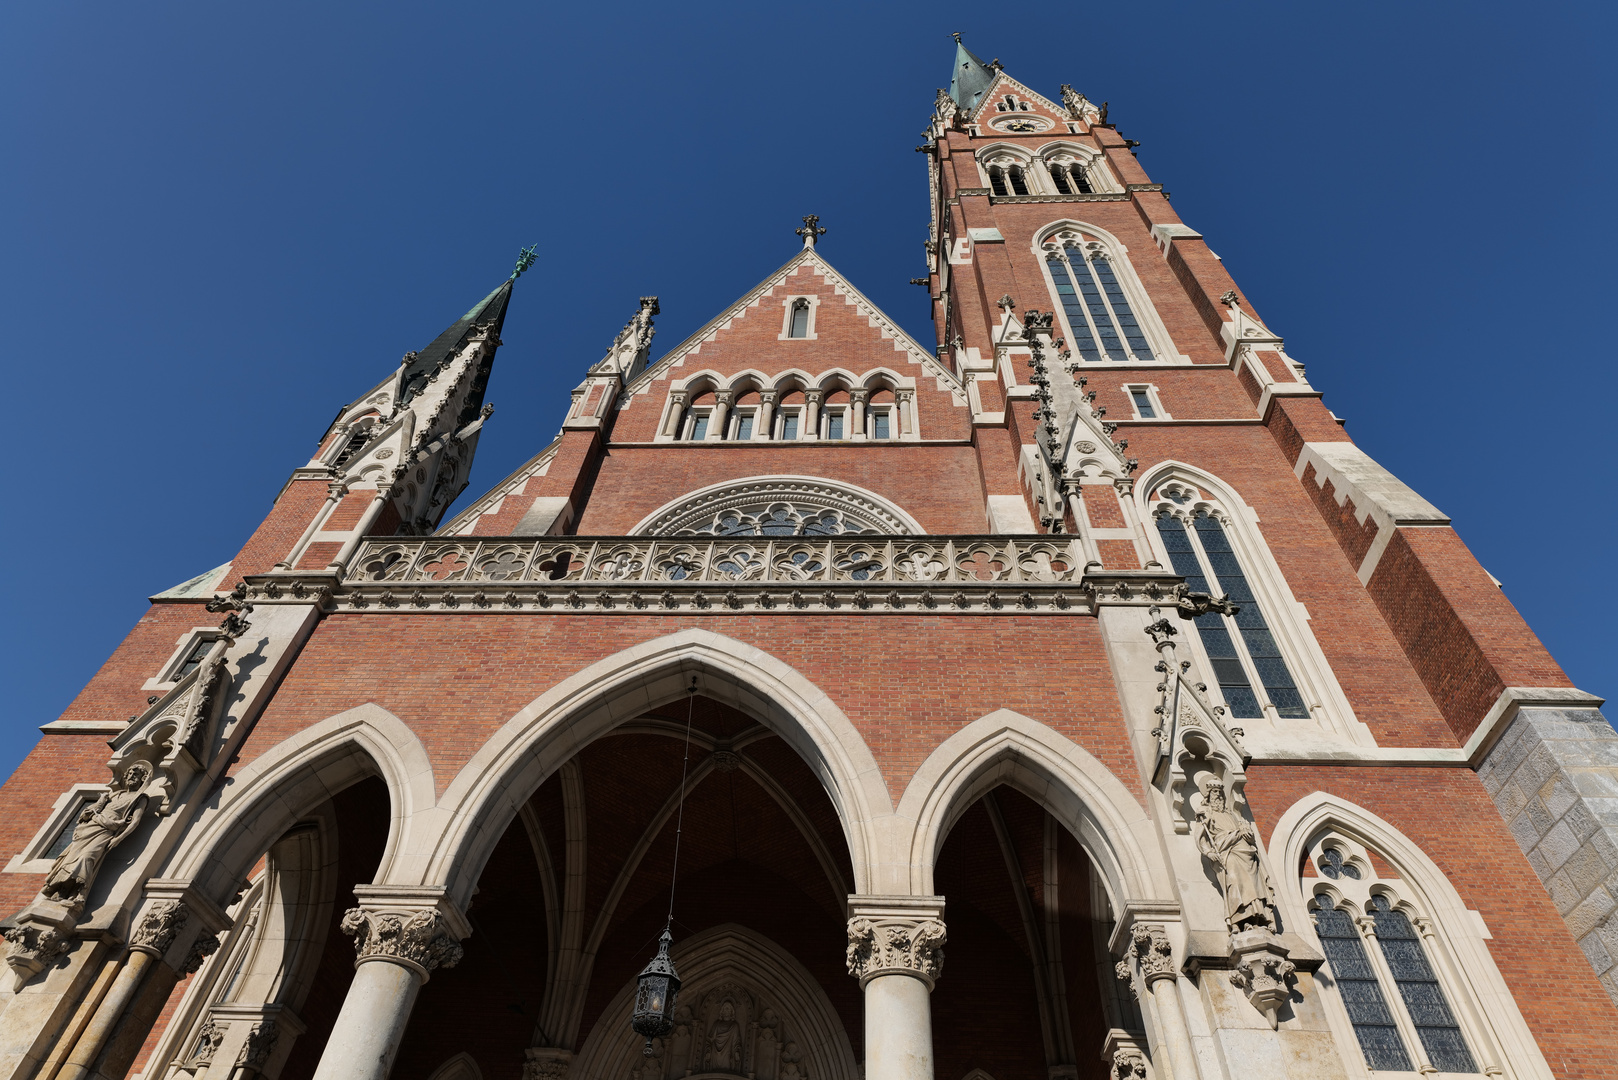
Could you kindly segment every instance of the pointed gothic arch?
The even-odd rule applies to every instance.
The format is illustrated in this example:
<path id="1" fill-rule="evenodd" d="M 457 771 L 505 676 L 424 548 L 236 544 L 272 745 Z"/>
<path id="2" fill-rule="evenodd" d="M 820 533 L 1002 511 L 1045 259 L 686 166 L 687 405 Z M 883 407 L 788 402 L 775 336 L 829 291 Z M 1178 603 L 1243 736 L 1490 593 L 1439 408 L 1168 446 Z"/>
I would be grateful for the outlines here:
<path id="1" fill-rule="evenodd" d="M 379 777 L 387 786 L 392 811 L 385 849 L 375 877 L 378 882 L 391 880 L 420 858 L 423 822 L 430 822 L 436 800 L 431 761 L 413 730 L 395 715 L 370 702 L 314 724 L 270 748 L 222 784 L 191 824 L 170 862 L 166 877 L 190 881 L 198 891 L 224 907 L 258 857 L 310 812 L 347 787 L 371 776 Z"/>
<path id="2" fill-rule="evenodd" d="M 906 866 L 911 894 L 931 895 L 934 867 L 952 825 L 985 793 L 1004 783 L 1040 804 L 1072 833 L 1095 865 L 1106 886 L 1115 914 L 1122 911 L 1125 900 L 1173 898 L 1171 877 L 1145 806 L 1110 769 L 1086 750 L 1039 721 L 1003 708 L 969 723 L 934 749 L 912 776 L 895 812 L 910 828 Z"/>
<path id="3" fill-rule="evenodd" d="M 1549 1080 L 1553 1075 L 1487 945 L 1488 934 L 1481 915 L 1469 907 L 1444 872 L 1419 845 L 1379 815 L 1345 798 L 1317 790 L 1293 803 L 1275 824 L 1268 847 L 1269 862 L 1282 876 L 1276 890 L 1285 927 L 1317 950 L 1322 947 L 1306 905 L 1314 888 L 1299 872 L 1311 849 L 1329 834 L 1346 838 L 1375 852 L 1397 876 L 1398 888 L 1390 894 L 1410 910 L 1430 921 L 1429 959 L 1460 1020 L 1481 1071 L 1518 1080 Z M 1328 1016 L 1342 1046 L 1356 1046 L 1354 1030 L 1341 999 L 1327 987 Z"/>
<path id="4" fill-rule="evenodd" d="M 1038 257 L 1048 296 L 1080 370 L 1088 363 L 1191 364 L 1191 359 L 1176 345 L 1133 264 L 1130 249 L 1109 230 L 1071 217 L 1047 223 L 1034 231 L 1031 251 Z M 1092 274 L 1069 264 L 1073 258 L 1106 264 L 1112 280 L 1098 283 Z M 1129 343 L 1128 321 L 1132 318 L 1150 356 L 1141 355 L 1138 346 Z M 1097 336 L 1117 332 L 1119 345 L 1109 347 Z M 1094 311 L 1091 303 L 1103 306 L 1108 314 L 1085 317 L 1085 310 Z M 1059 290 L 1058 270 L 1070 291 Z M 1087 301 L 1086 280 L 1096 295 Z M 1127 310 L 1119 310 L 1117 302 L 1121 295 Z M 1077 249 L 1083 257 L 1070 254 Z M 1085 328 L 1094 322 L 1094 330 Z"/>
<path id="5" fill-rule="evenodd" d="M 473 755 L 438 800 L 443 830 L 412 881 L 446 886 L 453 902 L 466 904 L 488 857 L 524 802 L 560 764 L 594 739 L 645 712 L 685 698 L 695 675 L 700 693 L 752 715 L 794 749 L 818 777 L 840 819 L 858 891 L 870 891 L 880 866 L 881 820 L 892 815 L 892 802 L 874 757 L 852 722 L 824 692 L 788 665 L 751 645 L 708 630 L 688 629 L 627 648 L 564 679 L 518 713 Z"/>
<path id="6" fill-rule="evenodd" d="M 1155 464 L 1137 479 L 1133 493 L 1139 518 L 1145 524 L 1152 557 L 1166 568 L 1172 563 L 1155 522 L 1156 514 L 1172 505 L 1163 492 L 1167 486 L 1179 482 L 1191 497 L 1183 506 L 1191 514 L 1199 510 L 1217 514 L 1253 594 L 1281 648 L 1314 723 L 1327 732 L 1354 745 L 1376 745 L 1368 727 L 1358 719 L 1308 622 L 1308 614 L 1295 596 L 1261 531 L 1259 515 L 1231 485 L 1207 470 L 1172 458 Z M 1183 636 L 1205 672 L 1212 670 L 1203 643 L 1195 633 Z M 1295 731 L 1311 722 L 1301 719 L 1284 722 Z"/>

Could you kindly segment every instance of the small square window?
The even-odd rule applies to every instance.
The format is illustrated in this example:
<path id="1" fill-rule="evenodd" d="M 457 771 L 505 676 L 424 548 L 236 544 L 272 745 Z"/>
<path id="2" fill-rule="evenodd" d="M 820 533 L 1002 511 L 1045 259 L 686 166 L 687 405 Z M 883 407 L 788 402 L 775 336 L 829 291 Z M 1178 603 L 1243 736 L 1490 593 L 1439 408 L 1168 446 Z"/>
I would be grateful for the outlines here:
<path id="1" fill-rule="evenodd" d="M 782 430 L 781 439 L 786 440 L 797 440 L 799 436 L 799 414 L 795 411 L 784 414 L 782 420 Z"/>
<path id="2" fill-rule="evenodd" d="M 171 680 L 177 682 L 187 676 L 199 666 L 212 648 L 216 639 L 209 637 L 204 637 L 197 640 L 181 664 L 175 671 Z"/>
<path id="3" fill-rule="evenodd" d="M 884 440 L 891 438 L 890 429 L 891 425 L 890 414 L 886 409 L 873 413 L 871 420 L 871 438 Z"/>
<path id="4" fill-rule="evenodd" d="M 1140 417 L 1145 419 L 1156 418 L 1157 414 L 1153 406 L 1148 392 L 1143 389 L 1131 389 L 1131 393 L 1136 411 Z"/>
<path id="5" fill-rule="evenodd" d="M 754 414 L 750 412 L 737 414 L 736 440 L 752 440 L 754 433 Z"/>
<path id="6" fill-rule="evenodd" d="M 832 440 L 840 440 L 844 438 L 844 416 L 841 411 L 829 413 L 827 417 L 827 439 Z"/>

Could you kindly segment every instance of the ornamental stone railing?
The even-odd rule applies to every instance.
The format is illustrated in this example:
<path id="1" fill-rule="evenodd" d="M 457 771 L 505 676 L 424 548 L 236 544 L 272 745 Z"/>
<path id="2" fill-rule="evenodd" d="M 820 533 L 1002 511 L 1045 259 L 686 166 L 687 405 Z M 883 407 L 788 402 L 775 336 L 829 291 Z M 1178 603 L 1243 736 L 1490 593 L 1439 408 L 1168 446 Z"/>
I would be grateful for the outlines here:
<path id="1" fill-rule="evenodd" d="M 991 536 L 682 537 L 378 538 L 363 542 L 339 580 L 323 574 L 281 573 L 249 577 L 246 597 L 254 603 L 320 602 L 328 611 L 576 609 L 751 610 L 924 610 L 1024 613 L 1085 613 L 1099 604 L 1149 604 L 1169 598 L 1180 577 L 1166 572 L 1085 570 L 1082 547 L 1076 536 Z"/>

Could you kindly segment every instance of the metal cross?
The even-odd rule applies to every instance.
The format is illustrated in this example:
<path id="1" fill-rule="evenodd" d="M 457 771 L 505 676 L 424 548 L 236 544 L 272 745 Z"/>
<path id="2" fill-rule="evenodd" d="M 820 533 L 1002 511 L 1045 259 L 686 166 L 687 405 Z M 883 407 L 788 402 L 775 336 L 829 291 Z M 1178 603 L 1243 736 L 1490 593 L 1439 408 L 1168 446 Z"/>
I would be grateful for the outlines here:
<path id="1" fill-rule="evenodd" d="M 824 235 L 827 231 L 824 227 L 818 227 L 819 219 L 817 215 L 807 215 L 802 219 L 806 225 L 795 230 L 795 234 L 804 238 L 804 245 L 808 248 L 814 248 L 818 236 Z"/>
<path id="2" fill-rule="evenodd" d="M 537 261 L 537 243 L 521 250 L 515 265 L 515 269 L 511 277 L 513 281 Z"/>

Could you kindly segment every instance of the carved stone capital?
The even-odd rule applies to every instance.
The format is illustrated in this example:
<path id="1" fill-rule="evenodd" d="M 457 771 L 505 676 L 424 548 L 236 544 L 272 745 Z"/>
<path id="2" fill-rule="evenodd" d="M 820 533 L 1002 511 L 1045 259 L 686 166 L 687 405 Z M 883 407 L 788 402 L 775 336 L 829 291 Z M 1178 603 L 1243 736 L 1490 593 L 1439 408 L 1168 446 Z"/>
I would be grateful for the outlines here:
<path id="1" fill-rule="evenodd" d="M 806 403 L 813 405 L 818 405 L 822 403 L 825 395 L 825 391 L 820 389 L 806 389 L 804 392 Z"/>
<path id="2" fill-rule="evenodd" d="M 870 917 L 858 915 L 848 921 L 847 967 L 850 974 L 860 980 L 862 987 L 871 979 L 881 975 L 904 974 L 921 979 L 931 989 L 942 970 L 947 933 L 944 923 L 937 918 L 887 915 Z"/>
<path id="3" fill-rule="evenodd" d="M 199 935 L 188 952 L 179 969 L 182 977 L 196 972 L 209 956 L 217 952 L 221 944 L 218 935 L 204 933 Z"/>
<path id="4" fill-rule="evenodd" d="M 521 1080 L 565 1080 L 574 1054 L 566 1049 L 546 1047 L 531 1047 L 526 1050 Z"/>
<path id="5" fill-rule="evenodd" d="M 734 391 L 730 390 L 715 390 L 714 397 L 717 404 L 728 407 L 733 404 L 736 396 Z"/>
<path id="6" fill-rule="evenodd" d="M 1244 991 L 1254 1008 L 1263 1013 L 1274 1030 L 1278 1025 L 1277 1009 L 1289 999 L 1290 991 L 1287 981 L 1296 968 L 1288 958 L 1288 953 L 1276 936 L 1264 930 L 1253 930 L 1231 936 L 1231 953 L 1234 970 L 1230 974 L 1231 984 Z"/>
<path id="7" fill-rule="evenodd" d="M 436 909 L 400 910 L 371 910 L 358 906 L 346 912 L 341 923 L 341 931 L 355 937 L 356 965 L 375 960 L 389 961 L 414 969 L 424 982 L 438 967 L 453 967 L 463 956 L 463 948 L 450 932 L 448 922 Z"/>
<path id="8" fill-rule="evenodd" d="M 759 391 L 759 396 L 761 403 L 765 405 L 774 406 L 779 400 L 781 393 L 779 390 L 768 389 Z"/>
<path id="9" fill-rule="evenodd" d="M 273 1019 L 266 1019 L 252 1025 L 236 1060 L 236 1065 L 257 1072 L 264 1069 L 274 1051 L 279 1035 L 277 1022 Z"/>
<path id="10" fill-rule="evenodd" d="M 173 945 L 176 937 L 189 920 L 189 910 L 183 902 L 172 899 L 163 899 L 152 902 L 135 924 L 130 937 L 130 950 L 148 953 L 159 958 L 165 955 Z"/>
<path id="11" fill-rule="evenodd" d="M 197 1040 L 190 1056 L 184 1060 L 186 1067 L 199 1072 L 211 1064 L 226 1036 L 227 1026 L 212 1017 L 208 1017 L 199 1030 Z"/>
<path id="12" fill-rule="evenodd" d="M 854 389 L 849 391 L 849 396 L 852 403 L 859 404 L 865 404 L 869 399 L 871 391 L 867 389 Z"/>
<path id="13" fill-rule="evenodd" d="M 1136 924 L 1131 931 L 1131 950 L 1143 980 L 1149 986 L 1160 979 L 1174 979 L 1177 973 L 1173 958 L 1173 946 L 1163 926 L 1154 924 Z"/>

